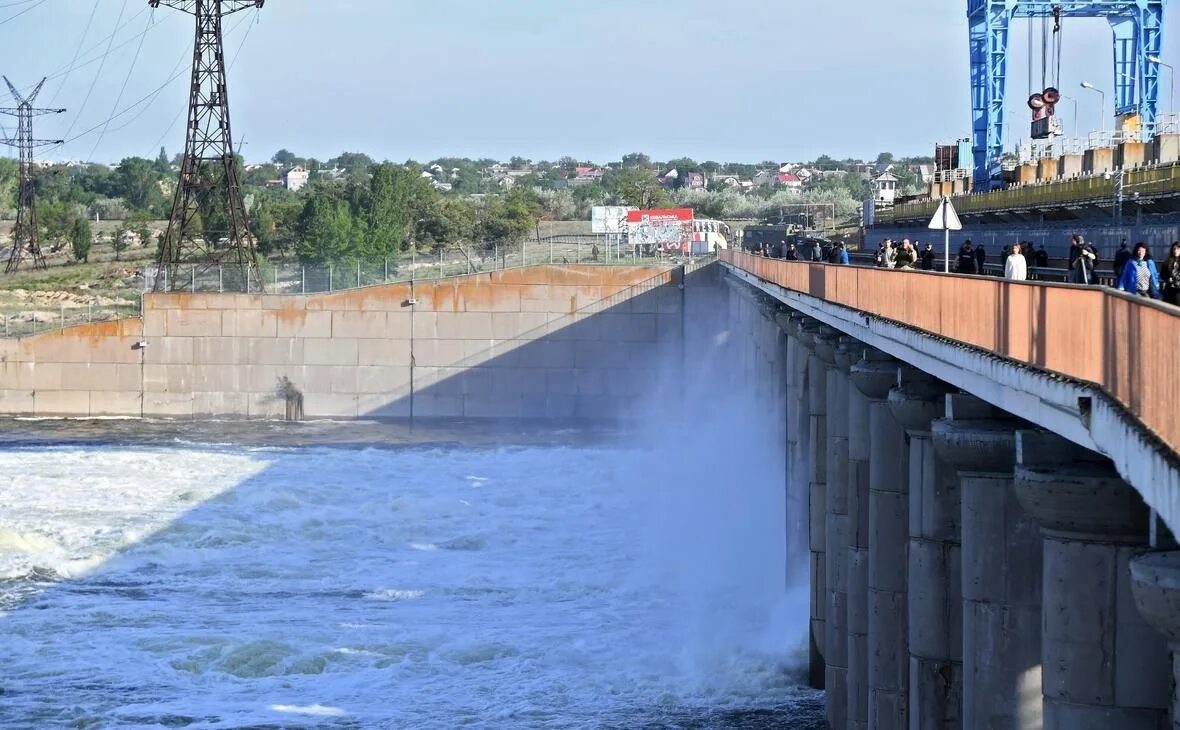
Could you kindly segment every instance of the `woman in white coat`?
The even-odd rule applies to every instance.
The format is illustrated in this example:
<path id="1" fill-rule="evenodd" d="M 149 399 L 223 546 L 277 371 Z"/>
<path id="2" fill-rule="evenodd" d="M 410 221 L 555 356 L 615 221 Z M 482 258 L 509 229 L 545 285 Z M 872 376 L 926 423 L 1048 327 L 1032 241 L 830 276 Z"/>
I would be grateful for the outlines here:
<path id="1" fill-rule="evenodd" d="M 1022 253 L 1020 243 L 1014 243 L 1011 252 L 1005 262 L 1004 277 L 1010 280 L 1023 281 L 1027 279 L 1027 263 L 1025 258 Z"/>

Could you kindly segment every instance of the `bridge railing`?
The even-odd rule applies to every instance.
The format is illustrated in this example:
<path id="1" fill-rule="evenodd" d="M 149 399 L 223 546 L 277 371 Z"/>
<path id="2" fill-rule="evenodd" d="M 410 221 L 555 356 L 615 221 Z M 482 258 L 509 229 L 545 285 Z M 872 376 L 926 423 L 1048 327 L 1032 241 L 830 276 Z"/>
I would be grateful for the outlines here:
<path id="1" fill-rule="evenodd" d="M 1110 395 L 1174 452 L 1180 450 L 1180 408 L 1175 403 L 1180 384 L 1180 309 L 1106 288 L 1042 282 L 1020 282 L 988 277 L 817 264 L 769 259 L 732 250 L 721 252 L 722 260 L 778 286 L 879 317 L 1071 379 L 1094 384 Z"/>

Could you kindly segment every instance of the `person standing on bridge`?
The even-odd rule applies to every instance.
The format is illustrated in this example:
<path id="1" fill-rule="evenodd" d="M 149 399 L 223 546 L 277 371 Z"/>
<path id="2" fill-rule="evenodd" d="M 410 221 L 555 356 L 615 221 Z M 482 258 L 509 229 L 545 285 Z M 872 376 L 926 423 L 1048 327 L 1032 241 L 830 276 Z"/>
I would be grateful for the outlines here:
<path id="1" fill-rule="evenodd" d="M 1162 265 L 1161 270 L 1163 289 L 1163 298 L 1165 302 L 1180 307 L 1180 241 L 1173 243 L 1169 253 Z"/>
<path id="2" fill-rule="evenodd" d="M 1120 280 L 1123 268 L 1132 257 L 1126 239 L 1122 239 L 1120 243 L 1119 249 L 1114 257 L 1113 270 L 1116 282 Z"/>
<path id="3" fill-rule="evenodd" d="M 820 241 L 817 239 L 813 241 L 810 256 L 811 261 L 816 262 L 824 262 L 824 257 L 822 247 Z"/>
<path id="4" fill-rule="evenodd" d="M 1094 282 L 1094 272 L 1097 261 L 1097 253 L 1093 246 L 1084 240 L 1080 234 L 1076 234 L 1072 237 L 1069 261 L 1069 282 L 1079 284 L 1090 284 Z"/>
<path id="5" fill-rule="evenodd" d="M 957 272 L 961 274 L 977 274 L 976 264 L 976 260 L 971 240 L 966 240 L 960 250 L 957 265 Z"/>
<path id="6" fill-rule="evenodd" d="M 850 262 L 849 255 L 846 249 L 845 244 L 841 241 L 836 244 L 833 255 L 833 263 L 844 265 L 848 265 Z"/>
<path id="7" fill-rule="evenodd" d="M 1160 298 L 1159 283 L 1159 276 L 1154 261 L 1148 257 L 1148 246 L 1142 242 L 1135 245 L 1131 259 L 1124 265 L 1122 274 L 1118 283 L 1118 288 L 1129 293 L 1141 296 L 1148 296 L 1156 299 Z"/>
<path id="8" fill-rule="evenodd" d="M 901 247 L 898 251 L 896 256 L 895 263 L 896 268 L 901 269 L 908 269 L 912 270 L 917 260 L 917 253 L 908 239 L 904 239 Z"/>
<path id="9" fill-rule="evenodd" d="M 1004 271 L 1004 277 L 1009 280 L 1020 281 L 1027 280 L 1027 264 L 1024 256 L 1022 252 L 1022 244 L 1018 242 L 1012 245 L 1012 250 L 1005 262 Z"/>
<path id="10" fill-rule="evenodd" d="M 976 263 L 976 273 L 981 275 L 985 274 L 986 252 L 984 245 L 980 244 L 974 251 Z"/>
<path id="11" fill-rule="evenodd" d="M 936 261 L 936 256 L 931 243 L 926 243 L 923 248 L 920 255 L 920 261 L 919 268 L 923 270 L 930 271 L 934 269 Z"/>
<path id="12" fill-rule="evenodd" d="M 1036 251 L 1035 256 L 1035 265 L 1039 268 L 1047 268 L 1049 265 L 1049 257 L 1047 252 L 1045 249 L 1044 244 L 1041 244 Z"/>
<path id="13" fill-rule="evenodd" d="M 799 260 L 799 255 L 795 243 L 791 243 L 786 246 L 784 256 L 785 260 L 795 261 Z"/>

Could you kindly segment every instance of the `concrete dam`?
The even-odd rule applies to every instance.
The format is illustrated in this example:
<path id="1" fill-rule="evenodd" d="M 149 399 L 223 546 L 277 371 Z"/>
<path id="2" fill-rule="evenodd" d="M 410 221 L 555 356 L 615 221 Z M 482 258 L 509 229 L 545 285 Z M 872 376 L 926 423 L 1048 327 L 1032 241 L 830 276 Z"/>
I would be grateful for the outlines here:
<path id="1" fill-rule="evenodd" d="M 783 468 L 789 583 L 810 585 L 809 682 L 826 691 L 826 723 L 831 728 L 1163 728 L 1176 726 L 1180 630 L 1180 558 L 1173 535 L 1180 520 L 1180 413 L 1171 401 L 1180 382 L 1178 313 L 1168 308 L 1097 288 L 776 261 L 725 251 L 721 260 L 697 267 L 546 266 L 316 295 L 167 294 L 145 296 L 143 318 L 83 326 L 0 344 L 0 413 L 8 416 L 222 418 L 429 418 L 626 421 L 646 396 L 674 399 L 678 382 L 706 355 L 722 362 L 731 387 L 755 394 L 774 436 Z"/>

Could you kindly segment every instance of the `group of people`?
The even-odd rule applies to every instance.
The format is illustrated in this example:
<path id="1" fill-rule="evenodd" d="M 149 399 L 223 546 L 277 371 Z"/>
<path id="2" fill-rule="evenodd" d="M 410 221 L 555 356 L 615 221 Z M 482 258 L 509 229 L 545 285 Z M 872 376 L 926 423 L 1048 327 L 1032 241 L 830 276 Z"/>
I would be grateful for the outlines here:
<path id="1" fill-rule="evenodd" d="M 1173 242 L 1163 263 L 1158 268 L 1148 245 L 1142 242 L 1136 244 L 1129 251 L 1125 239 L 1115 257 L 1113 267 L 1118 289 L 1136 295 L 1159 299 L 1173 305 L 1180 306 L 1180 241 Z"/>
<path id="2" fill-rule="evenodd" d="M 795 261 L 802 260 L 825 263 L 840 264 L 850 264 L 849 255 L 843 242 L 830 243 L 819 239 L 810 239 L 804 251 L 800 251 L 796 243 L 783 240 L 776 244 L 763 243 L 757 252 L 762 256 Z"/>
<path id="3" fill-rule="evenodd" d="M 934 270 L 936 256 L 932 244 L 926 243 L 919 251 L 920 244 L 913 243 L 908 239 L 903 239 L 900 243 L 896 243 L 890 239 L 886 239 L 879 245 L 875 255 L 875 265 L 880 268 Z"/>
<path id="4" fill-rule="evenodd" d="M 1159 299 L 1180 307 L 1180 241 L 1173 243 L 1164 262 L 1158 267 L 1146 243 L 1138 243 L 1130 249 L 1124 239 L 1112 265 L 1117 288 L 1132 294 Z M 932 243 L 921 244 L 904 238 L 899 244 L 888 238 L 879 244 L 875 254 L 875 265 L 881 268 L 933 271 L 937 264 L 937 256 Z M 1004 278 L 1018 281 L 1027 280 L 1030 270 L 1049 267 L 1050 260 L 1044 245 L 1034 248 L 1031 242 L 1019 241 L 1005 247 L 1000 255 Z M 784 241 L 772 248 L 762 247 L 761 255 L 790 260 L 802 260 L 840 264 L 849 264 L 849 255 L 843 243 L 829 244 L 816 239 L 807 242 L 805 251 L 799 251 L 796 244 Z M 1097 249 L 1080 235 L 1073 235 L 1067 262 L 1068 282 L 1087 285 L 1096 283 L 1099 258 Z M 987 254 L 983 244 L 976 246 L 968 239 L 959 249 L 954 269 L 958 274 L 984 274 Z"/>

